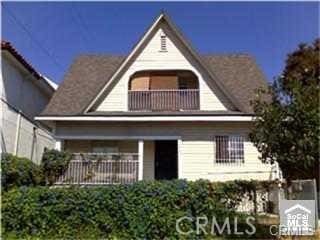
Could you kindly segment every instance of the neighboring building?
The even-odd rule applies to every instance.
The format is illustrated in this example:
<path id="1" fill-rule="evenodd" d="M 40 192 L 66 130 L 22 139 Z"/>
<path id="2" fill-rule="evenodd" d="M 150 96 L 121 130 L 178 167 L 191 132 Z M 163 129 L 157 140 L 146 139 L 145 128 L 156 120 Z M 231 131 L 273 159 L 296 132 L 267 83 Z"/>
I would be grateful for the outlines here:
<path id="1" fill-rule="evenodd" d="M 57 85 L 37 72 L 17 51 L 9 42 L 1 41 L 1 83 L 0 87 L 1 91 L 1 107 L 0 111 L 1 117 L 1 152 L 11 153 L 15 155 L 28 158 L 37 163 L 40 162 L 43 151 L 45 147 L 54 149 L 55 141 L 49 128 L 35 122 L 34 117 L 40 114 L 44 109 L 48 103 L 56 89 Z"/>
<path id="2" fill-rule="evenodd" d="M 199 55 L 165 14 L 161 14 L 143 36 L 128 56 L 96 55 L 84 55 L 77 58 L 67 74 L 64 81 L 43 112 L 37 119 L 55 128 L 55 137 L 59 140 L 60 148 L 73 152 L 75 160 L 71 164 L 66 174 L 60 180 L 72 179 L 78 183 L 110 183 L 115 182 L 126 183 L 142 179 L 165 179 L 182 178 L 193 180 L 202 178 L 217 181 L 240 179 L 255 179 L 266 180 L 272 177 L 272 165 L 262 163 L 259 159 L 259 153 L 248 138 L 248 134 L 253 125 L 253 111 L 250 103 L 256 88 L 267 86 L 264 76 L 252 58 L 247 55 Z M 87 158 L 98 160 L 96 168 L 87 168 Z M 87 182 L 85 176 L 90 172 L 91 180 Z"/>

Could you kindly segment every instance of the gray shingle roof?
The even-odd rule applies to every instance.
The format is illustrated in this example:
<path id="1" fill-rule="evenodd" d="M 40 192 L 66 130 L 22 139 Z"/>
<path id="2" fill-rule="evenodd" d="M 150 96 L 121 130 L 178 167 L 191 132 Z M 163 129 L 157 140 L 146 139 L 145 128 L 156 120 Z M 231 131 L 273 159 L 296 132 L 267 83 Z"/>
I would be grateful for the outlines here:
<path id="1" fill-rule="evenodd" d="M 202 57 L 207 64 L 207 67 L 219 78 L 216 80 L 220 80 L 230 94 L 234 96 L 236 100 L 240 102 L 244 109 L 242 111 L 246 113 L 252 113 L 253 111 L 250 102 L 254 97 L 256 88 L 266 88 L 268 84 L 266 79 L 264 75 L 255 61 L 254 58 L 249 55 L 245 54 L 239 54 L 237 55 L 206 55 Z"/>
<path id="2" fill-rule="evenodd" d="M 52 116 L 81 115 L 84 110 L 100 91 L 102 87 L 106 84 L 125 58 L 124 56 L 100 55 L 81 55 L 74 61 L 66 75 L 64 80 L 41 115 Z M 215 81 L 221 81 L 227 91 L 241 104 L 243 113 L 252 113 L 252 109 L 249 102 L 253 98 L 255 89 L 261 87 L 266 87 L 267 83 L 264 76 L 252 57 L 245 54 L 237 55 L 202 55 L 201 57 L 207 68 L 219 78 Z"/>

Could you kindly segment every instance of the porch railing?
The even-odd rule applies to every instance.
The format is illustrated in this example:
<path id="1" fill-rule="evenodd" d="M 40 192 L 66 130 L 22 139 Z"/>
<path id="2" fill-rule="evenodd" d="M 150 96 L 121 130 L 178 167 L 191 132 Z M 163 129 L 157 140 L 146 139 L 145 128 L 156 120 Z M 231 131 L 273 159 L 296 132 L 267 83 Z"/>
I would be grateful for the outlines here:
<path id="1" fill-rule="evenodd" d="M 59 185 L 63 184 L 68 185 L 68 184 L 91 185 L 116 184 L 127 184 L 136 182 L 138 179 L 138 153 L 113 153 L 109 154 L 93 153 L 75 153 L 72 158 L 66 171 L 57 179 L 56 184 Z"/>
<path id="2" fill-rule="evenodd" d="M 128 93 L 128 106 L 129 110 L 134 111 L 168 111 L 191 110 L 199 110 L 199 89 L 184 89 L 186 90 L 178 89 L 174 89 L 172 90 L 148 90 L 144 91 L 136 90 L 130 90 Z"/>

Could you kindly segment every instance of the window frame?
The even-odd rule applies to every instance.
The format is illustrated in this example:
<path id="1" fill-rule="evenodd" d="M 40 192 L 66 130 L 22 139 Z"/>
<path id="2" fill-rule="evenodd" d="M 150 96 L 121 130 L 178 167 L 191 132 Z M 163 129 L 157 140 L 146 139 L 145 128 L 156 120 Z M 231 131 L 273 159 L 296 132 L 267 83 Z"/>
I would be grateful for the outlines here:
<path id="1" fill-rule="evenodd" d="M 214 163 L 217 164 L 221 165 L 225 164 L 236 165 L 243 164 L 245 163 L 244 148 L 245 137 L 241 135 L 227 135 L 222 134 L 218 135 L 214 135 Z M 219 155 L 223 155 L 228 157 L 226 158 L 218 158 L 218 152 L 219 148 L 218 144 L 219 144 L 218 138 L 227 138 L 226 151 L 227 152 Z"/>

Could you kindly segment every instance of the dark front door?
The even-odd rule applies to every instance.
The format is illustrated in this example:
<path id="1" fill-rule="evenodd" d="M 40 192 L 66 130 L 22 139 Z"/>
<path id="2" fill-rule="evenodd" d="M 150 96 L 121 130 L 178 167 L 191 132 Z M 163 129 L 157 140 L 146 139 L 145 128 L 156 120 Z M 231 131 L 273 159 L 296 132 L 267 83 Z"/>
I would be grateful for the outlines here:
<path id="1" fill-rule="evenodd" d="M 155 179 L 159 180 L 162 179 L 166 179 L 168 180 L 173 179 L 177 179 L 178 177 L 178 160 L 177 141 L 175 140 L 162 140 L 160 141 L 155 141 Z"/>

